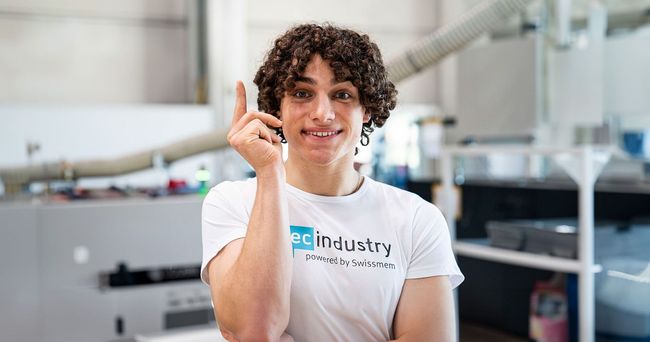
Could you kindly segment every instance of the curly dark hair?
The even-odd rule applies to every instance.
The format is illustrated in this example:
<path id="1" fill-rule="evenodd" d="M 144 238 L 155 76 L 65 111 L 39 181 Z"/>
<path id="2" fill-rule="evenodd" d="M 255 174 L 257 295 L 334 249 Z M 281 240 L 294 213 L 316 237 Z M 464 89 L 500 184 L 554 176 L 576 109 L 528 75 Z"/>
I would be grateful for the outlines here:
<path id="1" fill-rule="evenodd" d="M 390 115 L 390 110 L 395 109 L 397 92 L 393 83 L 388 79 L 379 48 L 367 35 L 358 33 L 352 30 L 338 27 L 326 23 L 322 25 L 314 24 L 304 24 L 293 27 L 277 39 L 265 58 L 254 79 L 259 90 L 257 102 L 260 110 L 279 117 L 280 103 L 286 91 L 294 88 L 296 79 L 303 73 L 312 56 L 318 54 L 324 60 L 328 61 L 338 82 L 350 81 L 359 91 L 360 103 L 370 115 L 370 121 L 363 124 L 361 135 L 361 145 L 366 146 L 369 142 L 369 135 L 374 131 L 374 127 L 382 127 Z M 280 131 L 281 138 L 285 141 Z"/>

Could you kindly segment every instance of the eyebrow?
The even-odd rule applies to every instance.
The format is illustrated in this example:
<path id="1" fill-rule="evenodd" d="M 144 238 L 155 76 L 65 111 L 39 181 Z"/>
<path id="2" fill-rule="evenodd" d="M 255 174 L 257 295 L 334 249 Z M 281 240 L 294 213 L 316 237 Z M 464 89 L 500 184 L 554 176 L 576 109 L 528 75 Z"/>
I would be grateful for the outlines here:
<path id="1" fill-rule="evenodd" d="M 308 77 L 298 76 L 295 81 L 298 82 L 309 83 L 307 84 L 315 85 L 316 83 L 317 82 L 313 79 Z"/>
<path id="2" fill-rule="evenodd" d="M 301 76 L 300 76 L 295 79 L 295 82 L 303 82 L 312 85 L 316 85 L 317 83 L 315 80 L 309 77 Z M 335 78 L 332 78 L 330 82 L 331 85 L 334 85 L 342 83 L 349 82 L 349 81 L 338 82 Z"/>

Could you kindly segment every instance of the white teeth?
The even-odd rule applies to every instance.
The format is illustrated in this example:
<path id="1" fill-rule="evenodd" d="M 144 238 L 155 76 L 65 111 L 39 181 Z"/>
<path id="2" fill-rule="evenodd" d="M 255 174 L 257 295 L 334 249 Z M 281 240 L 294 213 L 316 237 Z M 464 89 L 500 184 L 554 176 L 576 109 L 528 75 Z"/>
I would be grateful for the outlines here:
<path id="1" fill-rule="evenodd" d="M 322 137 L 330 136 L 336 134 L 336 132 L 331 131 L 329 132 L 308 132 L 310 135 Z"/>

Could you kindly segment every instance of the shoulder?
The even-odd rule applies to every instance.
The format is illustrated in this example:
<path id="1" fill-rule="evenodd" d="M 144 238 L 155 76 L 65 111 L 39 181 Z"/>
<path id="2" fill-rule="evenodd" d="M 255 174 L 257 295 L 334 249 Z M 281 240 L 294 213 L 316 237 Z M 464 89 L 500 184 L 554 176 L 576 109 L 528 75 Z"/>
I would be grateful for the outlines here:
<path id="1" fill-rule="evenodd" d="M 214 186 L 210 191 L 211 192 L 215 191 L 223 193 L 228 193 L 246 191 L 255 188 L 256 184 L 256 178 L 247 178 L 249 179 L 230 181 L 224 181 Z"/>
<path id="2" fill-rule="evenodd" d="M 446 221 L 441 211 L 434 204 L 411 192 L 396 187 L 372 180 L 369 183 L 372 193 L 379 202 L 376 202 L 381 208 L 398 216 L 397 221 L 403 223 L 406 229 L 403 232 L 409 236 L 424 236 L 429 235 L 434 236 L 439 234 L 448 230 Z"/>
<path id="3" fill-rule="evenodd" d="M 435 205 L 416 194 L 400 188 L 373 180 L 368 177 L 370 187 L 374 195 L 383 200 L 388 204 L 399 207 L 403 207 L 408 209 L 415 214 L 419 212 L 427 212 L 434 215 L 441 213 Z"/>
<path id="4" fill-rule="evenodd" d="M 221 202 L 229 202 L 231 203 L 239 201 L 243 201 L 252 196 L 253 198 L 256 190 L 256 178 L 249 178 L 249 179 L 233 181 L 224 181 L 211 188 L 204 200 L 204 206 L 207 204 L 213 204 Z"/>

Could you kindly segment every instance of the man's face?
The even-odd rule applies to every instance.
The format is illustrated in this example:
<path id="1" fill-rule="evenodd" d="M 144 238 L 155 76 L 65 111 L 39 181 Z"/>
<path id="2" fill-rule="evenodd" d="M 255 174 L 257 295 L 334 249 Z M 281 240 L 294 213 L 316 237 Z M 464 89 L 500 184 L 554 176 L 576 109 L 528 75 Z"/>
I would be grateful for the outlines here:
<path id="1" fill-rule="evenodd" d="M 322 59 L 320 55 L 313 55 L 304 72 L 295 84 L 295 88 L 287 90 L 281 101 L 280 115 L 283 122 L 283 132 L 288 144 L 289 160 L 301 161 L 323 166 L 341 162 L 352 162 L 355 146 L 359 141 L 363 123 L 368 122 L 370 117 L 366 112 L 360 101 L 358 89 L 349 81 L 337 82 L 328 61 Z"/>

